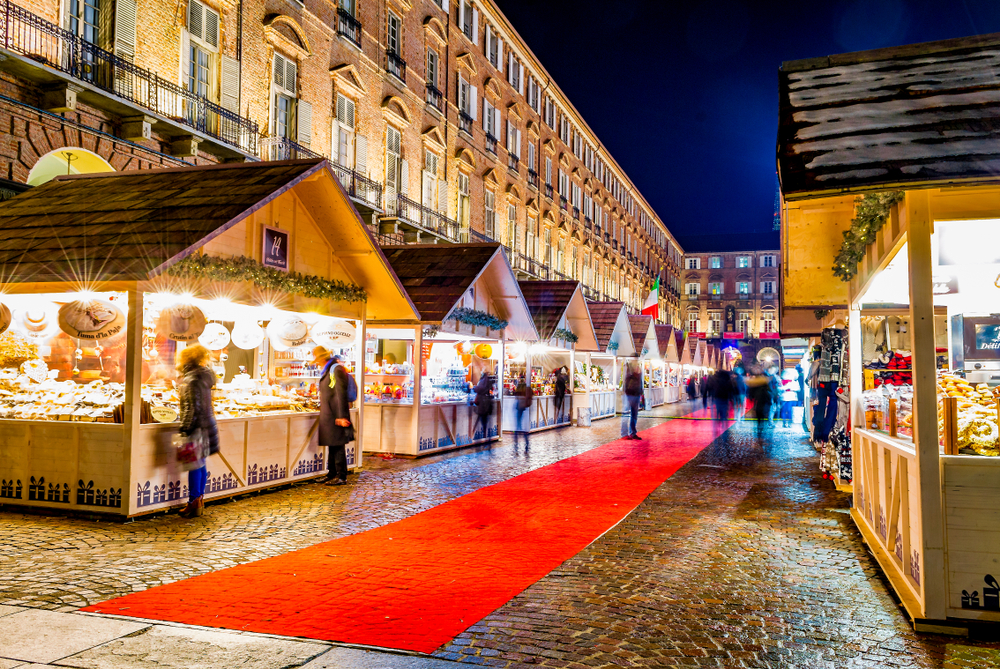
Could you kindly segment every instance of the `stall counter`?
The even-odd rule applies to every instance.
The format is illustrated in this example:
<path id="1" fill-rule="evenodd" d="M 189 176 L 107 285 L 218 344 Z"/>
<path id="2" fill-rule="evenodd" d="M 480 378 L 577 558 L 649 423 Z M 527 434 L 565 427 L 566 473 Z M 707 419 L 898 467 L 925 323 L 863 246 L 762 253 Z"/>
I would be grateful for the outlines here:
<path id="1" fill-rule="evenodd" d="M 617 399 L 619 394 L 619 390 L 604 390 L 602 391 L 592 391 L 590 395 L 591 419 L 595 420 L 612 417 L 615 415 L 617 408 Z"/>
<path id="2" fill-rule="evenodd" d="M 646 409 L 662 405 L 665 401 L 665 388 L 658 386 L 644 388 L 645 402 Z"/>
<path id="3" fill-rule="evenodd" d="M 368 452 L 380 452 L 406 456 L 414 456 L 486 442 L 498 436 L 497 423 L 501 406 L 498 400 L 494 400 L 494 410 L 490 420 L 490 433 L 487 437 L 471 433 L 476 427 L 477 415 L 473 406 L 466 400 L 415 405 L 411 404 L 369 401 L 364 403 L 364 417 L 366 428 L 364 439 L 364 450 Z M 414 440 L 414 411 L 418 408 L 419 413 L 417 426 L 418 434 Z"/>
<path id="4" fill-rule="evenodd" d="M 570 425 L 573 405 L 572 394 L 568 393 L 564 399 L 561 420 L 557 422 L 560 417 L 556 414 L 555 395 L 534 395 L 532 405 L 528 410 L 527 419 L 529 423 L 527 432 L 534 432 L 562 426 Z M 502 425 L 505 432 L 525 432 L 517 423 L 517 397 L 511 396 L 504 396 L 504 402 L 503 421 Z"/>

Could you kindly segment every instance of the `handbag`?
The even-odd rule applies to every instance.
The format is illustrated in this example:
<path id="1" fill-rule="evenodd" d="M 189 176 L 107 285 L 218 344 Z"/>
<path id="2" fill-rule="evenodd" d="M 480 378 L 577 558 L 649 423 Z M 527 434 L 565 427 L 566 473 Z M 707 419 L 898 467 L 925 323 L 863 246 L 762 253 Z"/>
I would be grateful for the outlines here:
<path id="1" fill-rule="evenodd" d="M 206 440 L 203 430 L 199 428 L 190 435 L 175 434 L 172 439 L 175 451 L 175 458 L 181 471 L 188 471 L 204 466 Z"/>

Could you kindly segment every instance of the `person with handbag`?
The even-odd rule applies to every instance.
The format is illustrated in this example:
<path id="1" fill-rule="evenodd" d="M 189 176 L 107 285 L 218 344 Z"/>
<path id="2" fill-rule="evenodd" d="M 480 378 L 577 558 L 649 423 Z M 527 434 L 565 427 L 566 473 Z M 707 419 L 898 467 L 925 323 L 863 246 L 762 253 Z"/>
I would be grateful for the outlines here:
<path id="1" fill-rule="evenodd" d="M 204 496 L 207 480 L 206 457 L 219 451 L 219 439 L 212 398 L 212 389 L 216 383 L 216 375 L 209 366 L 211 355 L 207 348 L 199 344 L 185 347 L 178 356 L 177 368 L 180 374 L 177 384 L 180 408 L 180 425 L 179 432 L 188 450 L 194 443 L 196 461 L 188 473 L 189 502 L 180 513 L 183 518 L 202 516 L 204 507 Z"/>
<path id="2" fill-rule="evenodd" d="M 329 474 L 322 483 L 333 486 L 344 485 L 347 481 L 347 468 L 346 445 L 355 439 L 355 432 L 350 419 L 350 408 L 352 387 L 356 399 L 356 385 L 338 355 L 331 356 L 324 347 L 316 347 L 313 352 L 314 362 L 317 366 L 322 365 L 322 371 L 319 383 L 320 407 L 318 445 L 328 447 L 329 455 Z"/>

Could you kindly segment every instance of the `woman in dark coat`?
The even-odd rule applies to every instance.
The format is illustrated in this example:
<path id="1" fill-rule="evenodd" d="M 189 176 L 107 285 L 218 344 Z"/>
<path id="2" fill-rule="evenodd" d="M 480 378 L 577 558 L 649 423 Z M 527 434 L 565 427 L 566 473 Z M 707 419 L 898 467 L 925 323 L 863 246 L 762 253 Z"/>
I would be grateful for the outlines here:
<path id="1" fill-rule="evenodd" d="M 554 386 L 554 396 L 555 408 L 557 416 L 557 422 L 562 422 L 563 412 L 563 407 L 568 385 L 568 373 L 564 372 L 565 367 L 560 367 L 556 372 L 556 376 Z"/>
<path id="2" fill-rule="evenodd" d="M 474 388 L 475 397 L 474 402 L 474 406 L 477 417 L 477 421 L 473 431 L 473 439 L 478 429 L 481 422 L 483 431 L 483 439 L 489 439 L 489 418 L 493 411 L 493 401 L 492 392 L 494 385 L 493 377 L 489 373 L 484 371 L 479 381 Z"/>
<path id="3" fill-rule="evenodd" d="M 354 429 L 350 421 L 350 408 L 348 400 L 348 390 L 349 384 L 348 373 L 338 356 L 329 357 L 329 352 L 318 346 L 314 351 L 314 363 L 323 366 L 319 383 L 320 409 L 318 442 L 320 446 L 327 446 L 329 450 L 329 475 L 323 482 L 328 485 L 342 485 L 346 483 L 347 474 L 346 445 L 355 439 Z"/>
<path id="4" fill-rule="evenodd" d="M 180 424 L 179 433 L 184 436 L 192 436 L 200 429 L 205 441 L 206 448 L 200 459 L 200 466 L 189 471 L 189 502 L 179 514 L 184 517 L 189 518 L 202 515 L 204 507 L 204 494 L 207 481 L 207 467 L 205 461 L 208 455 L 219 452 L 219 440 L 212 399 L 212 389 L 216 383 L 215 373 L 208 367 L 211 355 L 207 348 L 201 345 L 187 346 L 179 353 L 177 367 L 180 377 L 177 384 L 180 413 L 179 418 Z"/>

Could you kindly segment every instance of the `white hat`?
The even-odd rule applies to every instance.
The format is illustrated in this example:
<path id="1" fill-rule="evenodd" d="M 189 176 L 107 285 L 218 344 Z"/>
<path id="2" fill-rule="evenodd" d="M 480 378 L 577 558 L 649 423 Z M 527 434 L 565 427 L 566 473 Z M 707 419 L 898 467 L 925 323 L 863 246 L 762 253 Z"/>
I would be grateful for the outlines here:
<path id="1" fill-rule="evenodd" d="M 206 325 L 204 330 L 197 340 L 208 349 L 213 351 L 225 348 L 230 343 L 230 333 L 222 324 L 213 322 Z"/>
<path id="2" fill-rule="evenodd" d="M 254 349 L 260 345 L 263 340 L 265 334 L 263 329 L 258 325 L 256 321 L 248 320 L 236 322 L 231 333 L 231 339 L 234 345 L 241 349 L 248 350 Z"/>
<path id="3" fill-rule="evenodd" d="M 301 345 L 308 340 L 308 325 L 301 317 L 294 315 L 287 315 L 271 321 L 267 327 L 267 335 L 273 347 L 277 350 L 284 350 Z"/>

